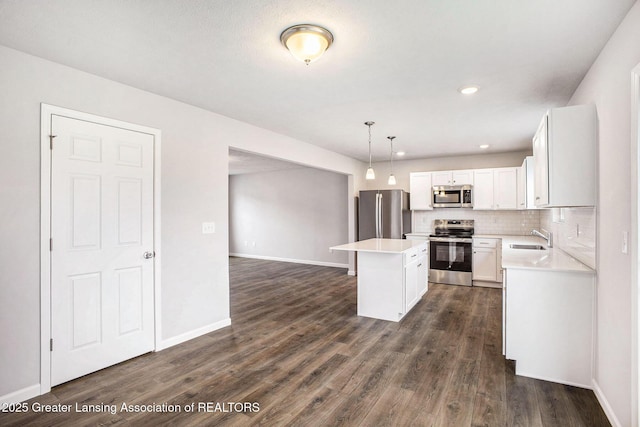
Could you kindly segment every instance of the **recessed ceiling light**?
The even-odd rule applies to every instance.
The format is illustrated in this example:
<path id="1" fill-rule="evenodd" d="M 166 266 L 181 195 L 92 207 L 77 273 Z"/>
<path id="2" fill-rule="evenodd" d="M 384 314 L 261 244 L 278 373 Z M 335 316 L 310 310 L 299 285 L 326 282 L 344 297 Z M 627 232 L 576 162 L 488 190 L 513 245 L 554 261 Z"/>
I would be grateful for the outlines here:
<path id="1" fill-rule="evenodd" d="M 480 89 L 476 86 L 464 86 L 459 89 L 459 92 L 465 95 L 470 95 L 475 93 Z"/>
<path id="2" fill-rule="evenodd" d="M 404 156 L 405 154 L 405 152 L 403 151 L 400 151 L 396 152 L 396 155 L 399 156 Z"/>
<path id="3" fill-rule="evenodd" d="M 484 145 L 480 145 L 479 148 L 481 149 L 485 149 L 489 148 L 489 144 L 482 144 Z"/>

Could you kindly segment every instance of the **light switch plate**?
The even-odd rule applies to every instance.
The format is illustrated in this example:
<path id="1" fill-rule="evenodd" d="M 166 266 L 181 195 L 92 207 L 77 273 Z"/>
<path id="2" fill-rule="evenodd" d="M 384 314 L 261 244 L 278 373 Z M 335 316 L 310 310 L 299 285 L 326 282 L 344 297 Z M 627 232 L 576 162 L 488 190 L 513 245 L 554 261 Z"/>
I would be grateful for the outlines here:
<path id="1" fill-rule="evenodd" d="M 628 252 L 628 232 L 626 231 L 623 232 L 622 241 L 622 252 L 623 254 L 627 254 Z"/>
<path id="2" fill-rule="evenodd" d="M 203 222 L 202 225 L 202 233 L 205 234 L 214 234 L 215 232 L 215 223 L 213 222 Z"/>

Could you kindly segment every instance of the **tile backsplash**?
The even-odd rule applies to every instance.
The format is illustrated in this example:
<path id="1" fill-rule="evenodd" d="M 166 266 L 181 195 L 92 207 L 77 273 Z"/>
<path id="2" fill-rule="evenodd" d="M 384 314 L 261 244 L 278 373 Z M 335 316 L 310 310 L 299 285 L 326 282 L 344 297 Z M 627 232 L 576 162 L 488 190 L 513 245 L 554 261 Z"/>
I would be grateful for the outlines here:
<path id="1" fill-rule="evenodd" d="M 443 208 L 430 211 L 413 211 L 413 232 L 431 232 L 433 228 L 433 223 L 435 219 L 474 219 L 475 234 L 529 235 L 534 228 L 540 229 L 540 211 L 536 210 L 508 211 L 477 211 L 469 209 Z"/>
<path id="2" fill-rule="evenodd" d="M 554 246 L 560 248 L 591 268 L 596 269 L 596 213 L 595 208 L 558 208 L 543 210 L 540 217 L 540 226 L 546 230 L 553 232 L 554 236 Z"/>

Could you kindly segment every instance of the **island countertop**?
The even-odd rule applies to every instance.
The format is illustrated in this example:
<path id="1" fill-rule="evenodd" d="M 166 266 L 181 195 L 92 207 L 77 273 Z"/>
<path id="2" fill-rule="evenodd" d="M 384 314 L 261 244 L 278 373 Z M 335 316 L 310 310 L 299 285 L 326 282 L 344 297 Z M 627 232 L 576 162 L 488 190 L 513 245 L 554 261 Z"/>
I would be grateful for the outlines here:
<path id="1" fill-rule="evenodd" d="M 399 239 L 384 239 L 374 238 L 366 240 L 335 246 L 329 248 L 331 251 L 336 250 L 363 252 L 392 253 L 401 253 L 411 249 L 426 244 L 422 241 Z"/>

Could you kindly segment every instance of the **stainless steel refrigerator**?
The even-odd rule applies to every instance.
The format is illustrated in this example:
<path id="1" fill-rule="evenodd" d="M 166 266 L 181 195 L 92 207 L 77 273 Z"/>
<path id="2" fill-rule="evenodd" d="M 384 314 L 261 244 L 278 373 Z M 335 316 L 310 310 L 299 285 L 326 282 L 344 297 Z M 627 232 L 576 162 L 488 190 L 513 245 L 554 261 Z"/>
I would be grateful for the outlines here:
<path id="1" fill-rule="evenodd" d="M 358 240 L 364 240 L 372 238 L 389 238 L 400 239 L 404 238 L 404 234 L 411 232 L 411 216 L 409 208 L 409 194 L 402 190 L 368 190 L 359 192 L 358 207 Z"/>

